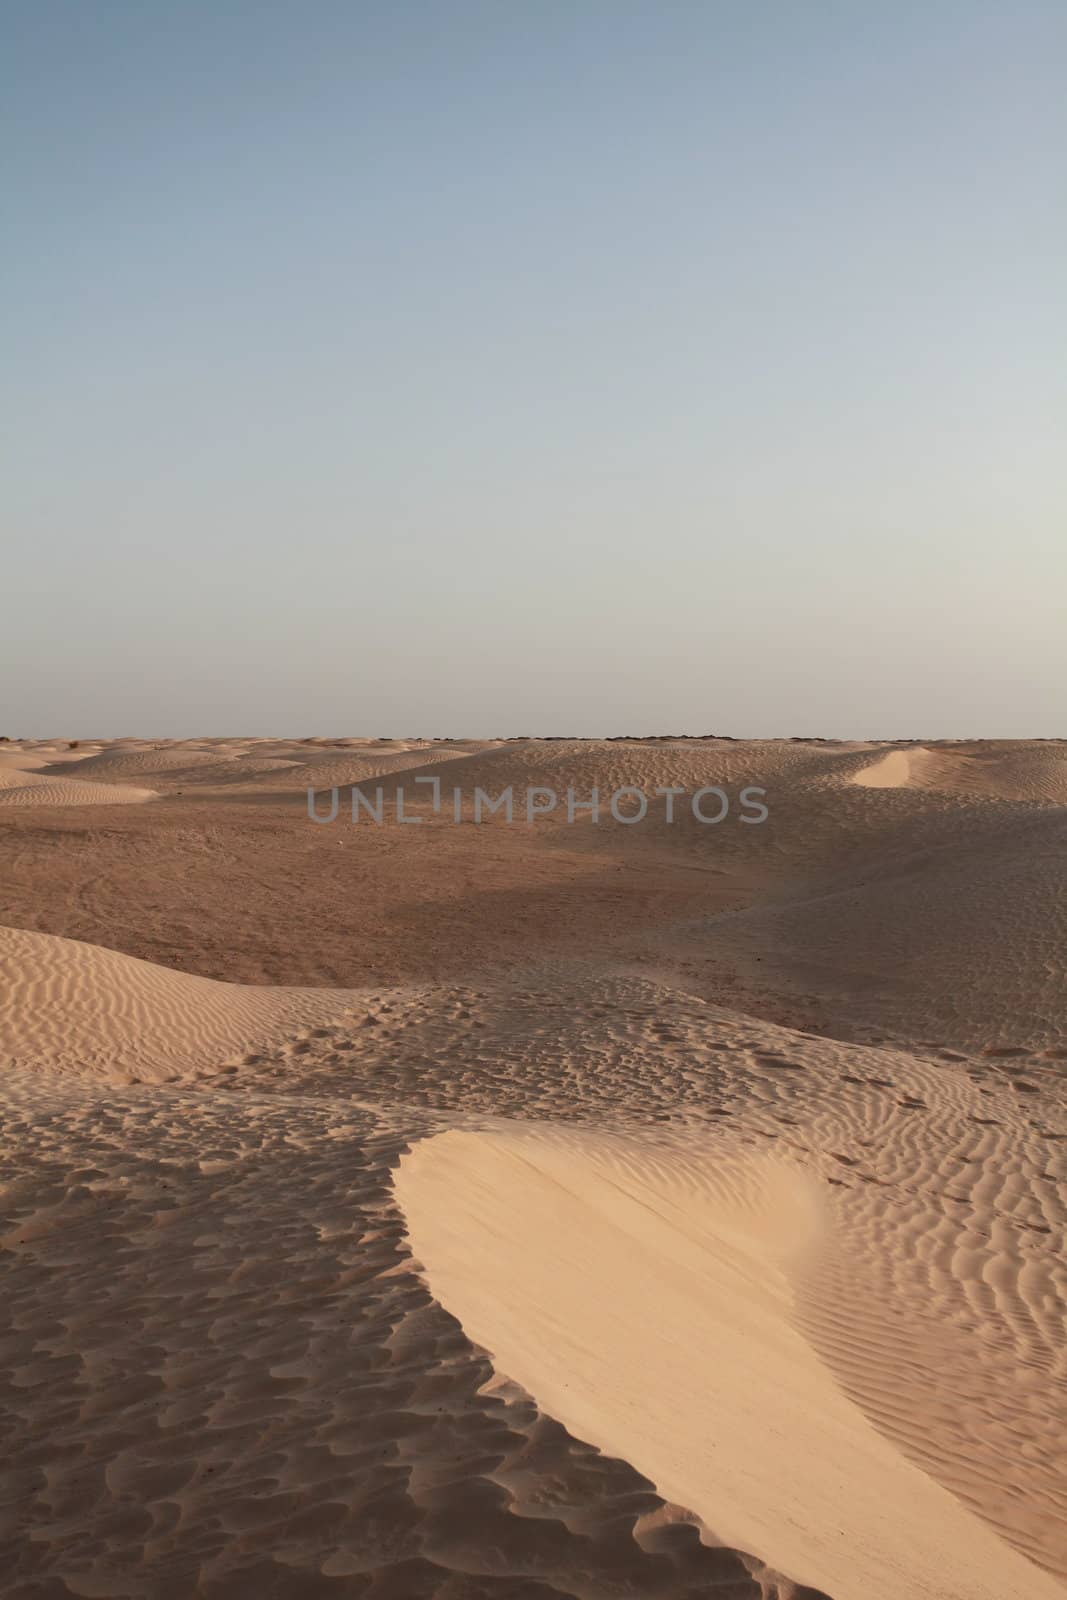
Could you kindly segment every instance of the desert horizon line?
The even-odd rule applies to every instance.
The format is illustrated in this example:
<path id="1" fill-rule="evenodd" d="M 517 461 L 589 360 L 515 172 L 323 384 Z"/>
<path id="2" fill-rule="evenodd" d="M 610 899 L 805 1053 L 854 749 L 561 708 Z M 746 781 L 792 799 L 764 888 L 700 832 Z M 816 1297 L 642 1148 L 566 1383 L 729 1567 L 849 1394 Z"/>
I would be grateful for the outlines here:
<path id="1" fill-rule="evenodd" d="M 798 743 L 838 745 L 858 743 L 908 745 L 992 743 L 1067 743 L 1067 733 L 1000 734 L 993 732 L 962 734 L 918 734 L 896 735 L 869 733 L 847 735 L 801 734 L 654 733 L 482 734 L 473 733 L 444 735 L 408 734 L 369 735 L 350 733 L 334 735 L 230 732 L 220 733 L 142 734 L 39 734 L 0 735 L 0 744 L 63 743 L 74 749 L 86 744 L 135 742 L 152 744 L 227 741 L 253 741 L 332 746 L 348 741 L 389 744 L 544 743 L 688 743 L 719 742 L 763 744 Z"/>

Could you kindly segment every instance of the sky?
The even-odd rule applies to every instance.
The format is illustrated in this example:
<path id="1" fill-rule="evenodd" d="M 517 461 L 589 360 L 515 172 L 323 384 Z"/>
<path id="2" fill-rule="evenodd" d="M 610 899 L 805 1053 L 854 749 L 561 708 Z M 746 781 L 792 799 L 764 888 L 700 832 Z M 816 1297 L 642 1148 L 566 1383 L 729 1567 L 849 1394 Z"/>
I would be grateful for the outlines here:
<path id="1" fill-rule="evenodd" d="M 1059 0 L 685 0 L 307 0 L 4 0 L 0 108 L 5 204 L 2 394 L 6 439 L 0 732 L 12 737 L 709 733 L 873 738 L 1067 735 L 1067 204 L 1067 10 Z"/>

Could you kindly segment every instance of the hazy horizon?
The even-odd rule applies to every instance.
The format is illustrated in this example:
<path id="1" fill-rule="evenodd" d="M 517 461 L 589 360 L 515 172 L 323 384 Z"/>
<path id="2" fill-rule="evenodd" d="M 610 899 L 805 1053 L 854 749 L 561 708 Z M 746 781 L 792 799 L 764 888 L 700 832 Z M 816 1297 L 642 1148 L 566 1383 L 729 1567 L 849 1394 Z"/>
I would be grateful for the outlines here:
<path id="1" fill-rule="evenodd" d="M 0 733 L 10 737 L 457 736 L 678 733 L 878 739 L 1059 736 L 1067 665 L 1062 161 L 1067 12 L 1053 4 L 924 6 L 552 3 L 523 10 L 480 4 L 171 7 L 120 0 L 88 10 L 46 0 L 9 15 L 2 120 L 9 163 L 7 578 Z"/>

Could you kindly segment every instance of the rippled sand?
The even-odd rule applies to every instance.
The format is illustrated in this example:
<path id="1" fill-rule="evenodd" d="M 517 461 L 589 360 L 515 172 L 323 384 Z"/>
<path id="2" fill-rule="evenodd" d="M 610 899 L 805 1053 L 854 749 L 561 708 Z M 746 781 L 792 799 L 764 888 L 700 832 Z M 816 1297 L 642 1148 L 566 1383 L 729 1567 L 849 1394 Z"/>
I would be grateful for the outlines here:
<path id="1" fill-rule="evenodd" d="M 0 929 L 0 1277 L 6 1314 L 0 1337 L 0 1593 L 15 1597 L 92 1596 L 677 1597 L 1037 1600 L 1065 1592 L 1064 1067 L 1067 1062 L 1067 748 L 1063 744 L 880 746 L 798 743 L 315 743 L 239 740 L 0 747 L 0 794 L 25 793 L 0 821 L 6 928 Z M 765 786 L 772 817 L 764 827 L 600 823 L 453 824 L 421 802 L 421 824 L 312 825 L 305 814 L 306 783 L 396 788 L 423 772 L 460 787 Z"/>

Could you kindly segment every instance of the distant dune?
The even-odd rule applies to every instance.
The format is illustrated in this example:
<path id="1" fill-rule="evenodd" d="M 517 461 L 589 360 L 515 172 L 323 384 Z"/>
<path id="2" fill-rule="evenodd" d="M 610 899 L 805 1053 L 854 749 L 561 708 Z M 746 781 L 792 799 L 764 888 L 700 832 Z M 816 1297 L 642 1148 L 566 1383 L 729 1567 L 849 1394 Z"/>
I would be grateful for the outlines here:
<path id="1" fill-rule="evenodd" d="M 1067 749 L 1062 745 L 1045 742 L 1004 746 L 992 744 L 928 748 L 919 746 L 894 750 L 855 775 L 854 782 L 871 788 L 896 788 L 905 786 L 975 797 L 1067 804 Z"/>
<path id="2" fill-rule="evenodd" d="M 0 755 L 0 807 L 39 807 L 131 804 L 155 799 L 155 790 L 127 785 L 110 786 L 99 782 L 86 781 L 66 775 L 80 770 L 80 763 L 54 763 L 31 756 L 17 757 Z"/>

